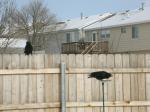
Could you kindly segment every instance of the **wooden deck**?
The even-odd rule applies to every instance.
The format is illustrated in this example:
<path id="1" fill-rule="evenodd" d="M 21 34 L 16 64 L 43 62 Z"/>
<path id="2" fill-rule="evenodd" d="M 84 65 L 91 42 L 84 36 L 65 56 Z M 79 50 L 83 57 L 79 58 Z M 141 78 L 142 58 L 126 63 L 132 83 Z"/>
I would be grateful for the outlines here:
<path id="1" fill-rule="evenodd" d="M 102 42 L 79 42 L 65 43 L 62 44 L 62 54 L 95 54 L 108 53 L 108 42 L 106 41 Z"/>

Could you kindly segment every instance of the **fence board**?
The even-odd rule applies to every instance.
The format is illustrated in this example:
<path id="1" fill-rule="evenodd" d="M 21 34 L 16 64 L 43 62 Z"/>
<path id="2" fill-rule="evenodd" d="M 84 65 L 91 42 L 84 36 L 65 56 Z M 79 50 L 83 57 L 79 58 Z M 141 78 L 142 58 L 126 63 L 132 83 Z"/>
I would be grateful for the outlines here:
<path id="1" fill-rule="evenodd" d="M 77 101 L 84 102 L 84 91 L 85 93 L 84 88 L 84 76 L 82 73 L 81 75 L 77 75 Z M 84 65 L 83 60 L 83 55 L 76 55 L 76 59 L 75 57 L 76 61 L 76 66 L 79 67 L 83 68 L 83 63 Z M 77 112 L 84 112 L 84 108 L 77 108 Z"/>
<path id="2" fill-rule="evenodd" d="M 86 111 L 93 112 L 102 112 L 102 87 L 101 82 L 95 79 L 87 79 L 89 73 L 96 71 L 105 71 L 112 72 L 113 76 L 110 81 L 105 83 L 105 96 L 106 112 L 117 112 L 115 111 L 124 112 L 149 112 L 150 110 L 150 73 L 150 54 L 109 54 L 77 55 L 73 54 L 69 55 L 61 55 L 38 54 L 30 56 L 27 56 L 15 54 L 5 54 L 0 56 L 0 68 L 4 68 L 0 70 L 0 111 L 5 112 L 42 112 L 60 112 L 60 70 L 59 66 L 61 61 L 65 62 L 67 66 L 66 73 L 66 80 L 67 112 L 82 112 Z"/>
<path id="3" fill-rule="evenodd" d="M 139 100 L 138 89 L 138 79 L 137 74 L 133 74 L 132 76 L 131 74 L 131 100 Z M 130 67 L 132 67 L 137 68 L 138 66 L 138 60 L 136 59 L 138 59 L 136 54 L 131 54 L 130 57 Z M 139 111 L 138 107 L 132 107 L 132 112 L 139 112 Z"/>
<path id="4" fill-rule="evenodd" d="M 12 83 L 12 76 L 10 75 L 8 76 L 4 76 L 3 79 L 3 104 L 7 104 L 7 105 L 12 103 L 12 85 L 11 87 Z M 11 67 L 11 55 L 5 54 L 3 56 L 3 68 L 6 69 L 10 69 Z"/>
<path id="5" fill-rule="evenodd" d="M 53 88 L 52 90 L 53 86 L 53 76 L 49 74 L 45 74 L 45 102 L 48 103 L 53 102 L 53 90 L 52 92 Z M 52 62 L 53 64 L 52 60 L 52 56 L 50 55 L 45 55 L 45 61 L 44 59 L 45 67 L 46 68 L 51 68 L 52 66 Z M 49 108 L 45 109 L 45 112 L 52 112 L 53 109 L 52 108 Z"/>
<path id="6" fill-rule="evenodd" d="M 45 85 L 44 81 L 45 83 L 44 74 L 40 74 L 38 75 L 37 76 L 37 103 L 44 103 L 44 91 L 45 89 L 44 88 L 44 83 Z M 44 55 L 42 54 L 38 55 L 36 55 L 35 60 L 37 61 L 36 64 L 36 69 L 40 69 L 44 68 Z M 40 109 L 36 112 L 44 112 L 44 109 Z"/>
<path id="7" fill-rule="evenodd" d="M 75 101 L 73 102 L 77 101 L 77 78 L 76 74 L 68 74 L 68 101 Z M 70 54 L 69 57 L 69 59 L 68 66 L 74 68 L 76 67 L 76 58 L 74 54 Z M 68 108 L 68 112 L 75 112 L 78 110 L 75 108 Z"/>
<path id="8" fill-rule="evenodd" d="M 17 73 L 16 75 L 12 77 L 12 103 L 15 104 L 19 104 L 20 100 L 19 102 L 20 98 L 20 94 L 19 93 L 20 89 L 19 91 L 20 86 L 19 82 L 20 84 L 19 79 L 20 81 L 19 76 Z M 19 55 L 15 54 L 14 53 L 11 57 L 11 67 L 12 69 L 17 68 L 19 68 L 20 65 L 19 64 L 20 60 L 18 59 L 20 59 Z M 15 111 L 11 111 L 14 112 L 20 112 L 17 110 L 13 110 Z"/>
<path id="9" fill-rule="evenodd" d="M 122 73 L 133 73 L 130 75 L 134 74 L 132 75 L 138 74 L 140 75 L 142 73 L 150 73 L 150 69 L 148 68 L 99 68 L 101 69 L 97 68 L 99 69 L 91 68 L 67 68 L 66 73 L 69 74 L 88 74 L 92 72 L 99 71 L 106 71 L 112 73 L 112 74 L 117 73 L 121 74 Z M 7 69 L 9 70 L 0 69 L 0 75 L 15 75 L 17 74 L 22 75 L 26 74 L 27 75 L 32 75 L 30 74 L 34 75 L 37 74 L 35 75 L 44 74 L 55 74 L 53 75 L 57 74 L 56 75 L 60 73 L 60 69 L 56 68 L 50 68 L 48 69 Z"/>
<path id="10" fill-rule="evenodd" d="M 146 73 L 146 100 L 149 101 L 150 101 L 150 88 L 149 90 L 150 86 L 150 73 Z M 145 58 L 146 60 L 145 59 L 146 64 L 146 68 L 147 66 L 149 69 L 150 65 L 150 54 L 146 54 Z M 150 106 L 147 107 L 147 112 L 150 112 Z"/>
<path id="11" fill-rule="evenodd" d="M 123 88 L 121 87 L 123 87 L 122 82 L 122 74 L 115 74 L 115 83 L 116 97 L 116 101 L 122 101 L 123 99 L 123 91 L 122 93 Z M 115 57 L 115 67 L 120 68 L 122 68 L 122 55 L 120 54 L 116 54 Z M 116 108 L 116 111 L 121 112 L 123 112 L 123 107 L 120 107 Z"/>
<path id="12" fill-rule="evenodd" d="M 107 58 L 106 54 L 100 54 L 99 57 L 99 63 L 98 67 L 101 68 L 107 68 Z M 104 89 L 105 87 L 104 92 L 104 97 L 106 98 L 103 100 L 107 101 L 108 101 L 108 96 L 107 92 L 108 88 L 108 84 L 106 83 L 105 82 Z M 102 84 L 100 81 L 100 93 L 102 93 Z M 102 101 L 103 99 L 103 94 L 100 94 L 100 101 Z M 105 108 L 105 112 L 108 112 L 108 108 L 106 106 Z M 101 112 L 103 112 L 103 108 L 101 108 Z M 100 69 L 100 71 L 101 71 L 101 70 Z"/>
<path id="13" fill-rule="evenodd" d="M 37 101 L 37 75 L 34 75 L 30 74 L 29 77 L 29 92 L 28 90 L 29 94 L 29 103 L 36 103 Z M 29 59 L 29 68 L 34 69 L 36 68 L 36 64 L 35 55 L 31 56 L 32 55 L 26 57 L 30 58 Z M 29 112 L 36 112 L 36 110 L 31 110 L 33 109 L 29 110 Z"/>
<path id="14" fill-rule="evenodd" d="M 0 75 L 0 105 L 3 104 L 3 75 Z M 3 67 L 3 59 L 1 58 L 3 58 L 1 54 L 0 56 L 0 69 L 4 68 Z"/>
<path id="15" fill-rule="evenodd" d="M 115 82 L 114 78 L 115 80 L 114 76 L 116 75 L 112 74 L 113 76 L 112 75 L 111 81 L 108 82 L 108 101 L 115 101 Z M 115 63 L 115 59 L 114 55 L 110 54 L 111 55 L 107 55 L 107 67 L 112 68 L 113 68 Z M 109 109 L 108 107 L 108 112 L 115 112 L 115 108 L 114 107 L 110 107 Z M 110 91 L 111 91 L 111 92 L 110 93 Z"/>
<path id="16" fill-rule="evenodd" d="M 146 99 L 145 93 L 146 94 L 145 86 L 146 88 L 145 81 L 146 83 L 145 78 L 145 73 L 140 73 L 142 74 L 138 75 L 138 86 L 139 90 L 138 88 L 139 92 L 138 90 L 139 96 L 139 100 L 141 101 L 145 101 Z M 138 67 L 143 68 L 145 67 L 145 55 L 143 54 L 138 54 Z M 144 107 L 139 107 L 139 112 L 145 112 L 146 110 L 146 108 Z"/>
<path id="17" fill-rule="evenodd" d="M 53 85 L 54 85 L 52 89 L 53 93 L 53 102 L 57 102 L 60 101 L 60 93 L 59 95 L 60 91 L 60 75 L 58 74 L 54 75 L 56 74 L 52 74 L 53 76 L 52 75 L 53 79 Z M 60 65 L 60 55 L 56 54 L 53 55 L 53 60 L 52 58 L 53 62 L 52 66 L 53 64 L 53 67 L 57 68 L 56 67 L 58 68 Z M 54 112 L 58 112 L 61 110 L 58 108 L 53 108 L 52 111 Z"/>
<path id="18" fill-rule="evenodd" d="M 100 81 L 97 80 L 92 78 L 92 101 L 96 101 L 100 102 L 100 94 L 103 94 L 101 93 L 100 92 Z M 92 68 L 98 68 L 99 62 L 99 56 L 97 54 L 93 54 L 92 57 Z M 98 112 L 96 111 L 100 112 L 100 109 L 102 108 L 98 107 L 94 107 L 93 110 L 93 112 Z"/>
<path id="19" fill-rule="evenodd" d="M 29 76 L 25 74 L 23 74 L 20 78 L 20 104 L 27 104 L 29 99 L 28 96 L 29 91 L 28 93 L 29 84 L 28 86 L 29 81 L 28 83 L 29 79 L 28 81 L 29 77 Z M 21 55 L 20 56 L 20 68 L 23 69 L 27 69 L 28 67 L 29 62 L 28 57 L 23 54 Z M 28 110 L 22 110 L 22 112 L 28 112 Z"/>
<path id="20" fill-rule="evenodd" d="M 91 86 L 92 86 L 91 78 L 88 78 L 89 74 L 85 74 L 84 77 L 84 89 L 85 87 L 84 91 L 85 90 L 84 94 L 85 92 L 84 97 L 85 95 L 85 100 L 83 101 L 87 102 L 92 101 L 92 90 Z M 83 58 L 85 59 L 83 59 L 84 63 L 84 68 L 91 68 L 91 63 L 92 59 L 91 55 L 87 54 L 89 55 L 85 55 Z M 92 108 L 91 107 L 87 107 L 86 109 L 85 107 L 85 112 L 92 112 Z M 97 91 L 96 93 L 98 94 Z"/>
<path id="21" fill-rule="evenodd" d="M 131 88 L 130 82 L 131 76 L 130 78 L 130 73 L 124 73 L 123 76 L 123 96 L 124 94 L 123 98 L 124 96 L 124 101 L 128 101 L 127 102 L 131 100 L 131 97 L 130 99 L 131 95 L 131 90 L 130 92 Z M 129 64 L 129 55 L 125 54 L 123 54 L 122 58 L 123 56 L 123 63 L 122 61 L 123 65 L 124 68 L 129 68 L 130 64 L 129 66 L 130 62 Z M 124 107 L 124 112 L 131 112 L 131 108 L 129 107 Z"/>

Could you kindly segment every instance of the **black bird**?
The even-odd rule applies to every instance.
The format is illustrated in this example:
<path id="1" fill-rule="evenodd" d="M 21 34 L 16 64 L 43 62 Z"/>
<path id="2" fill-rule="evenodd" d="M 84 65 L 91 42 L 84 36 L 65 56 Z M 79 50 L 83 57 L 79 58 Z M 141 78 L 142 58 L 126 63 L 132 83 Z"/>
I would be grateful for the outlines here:
<path id="1" fill-rule="evenodd" d="M 104 71 L 100 71 L 98 72 L 94 72 L 90 74 L 88 78 L 95 78 L 99 80 L 107 79 L 113 76 L 112 75 L 112 74 L 109 73 Z"/>
<path id="2" fill-rule="evenodd" d="M 32 54 L 33 48 L 30 41 L 27 41 L 26 43 L 25 50 L 24 51 L 25 55 L 29 55 Z"/>

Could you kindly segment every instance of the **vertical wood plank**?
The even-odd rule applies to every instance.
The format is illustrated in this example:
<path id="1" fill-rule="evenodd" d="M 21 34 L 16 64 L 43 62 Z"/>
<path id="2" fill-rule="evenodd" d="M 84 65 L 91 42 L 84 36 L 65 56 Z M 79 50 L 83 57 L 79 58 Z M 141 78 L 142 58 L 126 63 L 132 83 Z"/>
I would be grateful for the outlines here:
<path id="1" fill-rule="evenodd" d="M 100 54 L 99 57 L 99 62 L 98 67 L 101 68 L 106 68 L 107 66 L 107 57 L 106 59 L 107 55 L 105 54 Z M 108 83 L 105 83 L 104 88 L 104 93 L 105 101 L 108 101 Z M 101 92 L 100 97 L 100 98 L 101 103 L 103 99 L 102 90 L 102 84 L 100 81 L 100 94 Z M 105 112 L 108 112 L 108 107 L 105 107 Z M 101 112 L 103 112 L 103 108 L 101 108 Z"/>
<path id="2" fill-rule="evenodd" d="M 137 74 L 132 74 L 131 77 L 131 100 L 136 101 L 140 100 L 139 99 L 139 97 L 138 90 L 139 92 L 138 87 L 138 78 Z M 130 67 L 135 68 L 139 67 L 138 66 L 138 59 L 137 61 L 138 57 L 137 59 L 137 54 L 131 54 L 130 57 Z M 138 107 L 132 107 L 132 112 L 139 112 Z"/>
<path id="3" fill-rule="evenodd" d="M 116 94 L 116 101 L 123 101 L 123 91 L 122 93 L 123 88 L 121 87 L 123 87 L 122 82 L 122 74 L 115 74 L 115 80 Z M 118 68 L 122 68 L 122 55 L 120 54 L 116 54 L 115 57 L 115 67 Z M 123 107 L 118 107 L 117 106 L 116 111 L 121 112 L 123 112 Z"/>
<path id="4" fill-rule="evenodd" d="M 53 87 L 53 91 L 52 89 L 53 93 L 53 102 L 59 102 L 60 100 L 60 75 L 58 74 L 53 74 L 53 85 L 56 85 L 54 86 Z M 61 63 L 60 58 L 60 54 L 53 54 L 53 67 L 56 68 L 60 67 L 60 61 Z M 55 112 L 59 112 L 61 110 L 59 108 L 55 108 L 51 111 Z"/>
<path id="5" fill-rule="evenodd" d="M 37 103 L 44 103 L 44 83 L 45 85 L 44 81 L 45 83 L 44 74 L 38 74 L 37 77 Z M 44 54 L 40 54 L 36 55 L 35 59 L 36 61 L 36 69 L 40 69 L 44 68 Z M 44 109 L 38 109 L 38 112 L 44 112 Z"/>
<path id="6" fill-rule="evenodd" d="M 130 99 L 131 95 L 131 91 L 130 93 L 131 88 L 130 81 L 130 74 L 125 74 L 127 73 L 123 74 L 123 89 L 124 101 L 128 101 L 127 102 L 131 100 L 131 97 Z M 122 55 L 123 59 L 123 68 L 129 68 L 130 64 L 129 66 L 130 63 L 129 62 L 129 54 L 124 54 Z M 124 107 L 124 112 L 131 112 L 131 107 Z"/>
<path id="7" fill-rule="evenodd" d="M 0 75 L 0 105 L 3 104 L 3 75 Z M 2 60 L 3 57 L 1 53 L 0 55 L 0 69 L 4 68 L 3 67 L 3 58 Z"/>
<path id="8" fill-rule="evenodd" d="M 138 75 L 138 88 L 139 92 L 138 90 L 139 94 L 139 100 L 141 101 L 145 101 L 146 99 L 146 95 L 145 97 L 146 92 L 145 87 L 146 86 L 145 83 L 146 82 L 145 79 L 145 73 L 141 73 L 139 74 Z M 140 68 L 144 68 L 145 66 L 145 55 L 143 54 L 138 54 L 138 67 Z M 145 112 L 146 110 L 146 108 L 144 107 L 139 107 L 139 112 Z"/>
<path id="9" fill-rule="evenodd" d="M 52 54 L 53 58 L 53 62 L 52 67 L 56 68 L 60 67 L 61 57 L 61 55 L 59 54 Z"/>
<path id="10" fill-rule="evenodd" d="M 77 74 L 77 101 L 79 102 L 83 102 L 84 100 L 84 75 L 82 74 Z M 76 67 L 79 68 L 83 68 L 83 55 L 76 55 L 76 59 L 75 57 L 76 61 Z M 77 108 L 77 112 L 84 112 L 84 108 Z"/>
<path id="11" fill-rule="evenodd" d="M 116 90 L 115 85 L 115 76 L 113 73 L 112 76 L 111 81 L 108 82 L 108 101 L 115 101 L 115 88 Z M 108 54 L 106 58 L 107 58 L 107 62 L 105 63 L 107 63 L 107 67 L 109 68 L 113 68 L 115 64 L 114 65 L 115 61 L 114 58 L 115 60 L 115 58 L 113 54 Z M 108 112 L 115 112 L 115 108 L 113 107 L 109 107 L 108 110 Z"/>
<path id="12" fill-rule="evenodd" d="M 92 90 L 91 86 L 92 86 L 91 78 L 88 78 L 89 74 L 84 74 L 84 87 L 85 93 L 84 91 L 85 95 L 84 93 L 85 98 L 85 102 L 90 102 L 92 99 Z M 83 59 L 84 57 L 84 66 L 83 64 L 84 68 L 91 68 L 92 56 L 88 54 L 86 55 L 84 55 Z M 86 107 L 85 110 L 85 112 L 92 112 L 92 108 L 90 107 Z"/>
<path id="13" fill-rule="evenodd" d="M 77 75 L 75 74 L 68 74 L 68 100 L 71 102 L 76 102 L 77 100 Z M 68 58 L 69 58 L 69 61 L 68 66 L 72 68 L 75 68 L 76 66 L 76 58 L 74 54 L 70 54 Z M 68 112 L 75 112 L 78 110 L 75 108 L 68 108 Z"/>
<path id="14" fill-rule="evenodd" d="M 19 90 L 20 87 L 20 83 L 19 85 L 20 80 L 19 82 L 20 78 L 19 80 L 19 75 L 15 74 L 17 75 L 13 75 L 12 78 L 12 104 L 19 104 L 20 102 L 20 93 L 19 95 L 20 89 Z M 21 66 L 19 65 L 20 59 L 19 61 L 20 57 L 18 54 L 12 54 L 11 57 L 11 68 L 13 69 L 17 69 Z M 11 112 L 20 112 L 18 110 L 14 110 Z"/>
<path id="15" fill-rule="evenodd" d="M 45 102 L 48 103 L 49 103 L 53 101 L 53 90 L 52 92 L 53 88 L 53 75 L 51 74 L 45 74 Z M 53 61 L 52 60 L 52 56 L 48 54 L 46 54 L 45 57 L 45 68 L 51 68 L 52 66 Z M 47 109 L 46 108 L 45 112 L 53 112 L 53 109 L 51 108 Z"/>
<path id="16" fill-rule="evenodd" d="M 3 75 L 3 104 L 8 105 L 8 104 L 12 104 L 12 75 Z M 7 54 L 3 54 L 3 69 L 11 69 L 11 55 Z M 8 111 L 6 112 L 10 112 L 12 111 Z M 4 110 L 3 112 L 5 112 Z"/>
<path id="17" fill-rule="evenodd" d="M 28 95 L 29 91 L 28 93 L 29 84 L 28 86 L 29 81 L 28 83 L 29 79 L 27 78 L 29 78 L 27 74 L 23 74 L 25 75 L 21 75 L 20 78 L 20 103 L 23 104 L 27 104 L 28 102 Z M 29 64 L 28 56 L 26 56 L 23 54 L 21 54 L 20 57 L 20 68 L 23 69 L 27 69 Z M 28 112 L 28 110 L 22 110 L 22 112 Z"/>
<path id="18" fill-rule="evenodd" d="M 29 77 L 29 90 L 28 88 L 29 96 L 29 103 L 36 103 L 37 101 L 37 75 L 36 74 L 32 75 L 34 74 L 30 74 Z M 30 55 L 26 57 L 30 58 L 29 59 L 29 68 L 31 69 L 35 69 L 36 67 L 36 63 L 35 56 L 37 55 L 31 55 L 33 56 Z M 29 112 L 38 112 L 35 110 L 29 110 Z"/>
<path id="19" fill-rule="evenodd" d="M 91 80 L 92 82 L 92 101 L 100 102 L 100 94 L 103 94 L 101 93 L 100 92 L 100 81 L 92 78 Z M 94 68 L 98 68 L 99 60 L 99 56 L 97 54 L 93 54 L 92 57 L 91 67 Z M 100 109 L 102 108 L 98 107 L 93 107 L 92 111 L 95 112 L 100 112 L 101 110 Z"/>
<path id="20" fill-rule="evenodd" d="M 146 100 L 149 101 L 150 101 L 150 73 L 146 73 Z M 145 59 L 146 57 L 145 63 L 146 61 L 146 67 L 149 68 L 150 68 L 150 54 L 146 54 Z M 150 107 L 148 105 L 147 110 L 147 112 L 150 112 Z"/>

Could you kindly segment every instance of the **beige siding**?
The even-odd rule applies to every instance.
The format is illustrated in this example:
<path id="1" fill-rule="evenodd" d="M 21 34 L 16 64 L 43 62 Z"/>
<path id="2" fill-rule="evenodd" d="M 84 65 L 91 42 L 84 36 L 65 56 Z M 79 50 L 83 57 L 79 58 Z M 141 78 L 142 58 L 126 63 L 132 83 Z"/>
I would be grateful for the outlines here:
<path id="1" fill-rule="evenodd" d="M 150 23 L 146 23 L 148 24 L 141 24 L 137 25 L 139 28 L 139 37 L 134 39 L 132 37 L 132 26 L 126 26 L 126 32 L 125 34 L 121 34 L 121 27 L 115 28 L 111 28 L 111 40 L 109 42 L 109 48 L 113 48 L 109 50 L 112 52 L 122 52 L 139 51 L 143 51 L 150 50 L 150 36 L 149 38 L 150 33 L 149 31 L 150 27 Z"/>
<path id="2" fill-rule="evenodd" d="M 101 30 L 99 29 L 88 31 L 87 30 L 85 34 L 86 36 L 85 40 L 87 41 L 91 41 L 92 36 L 92 32 L 94 31 L 98 32 L 98 36 L 99 40 L 104 41 L 108 41 L 109 43 L 109 51 L 112 52 L 138 52 L 136 51 L 140 52 L 149 51 L 150 49 L 150 23 L 147 23 L 143 24 L 139 24 L 137 25 L 139 29 L 139 37 L 134 39 L 132 37 L 132 28 L 131 24 L 130 26 L 125 26 L 126 28 L 126 33 L 121 33 L 121 27 L 111 28 L 107 30 L 110 30 L 110 38 L 106 38 L 106 39 L 100 37 Z"/>

